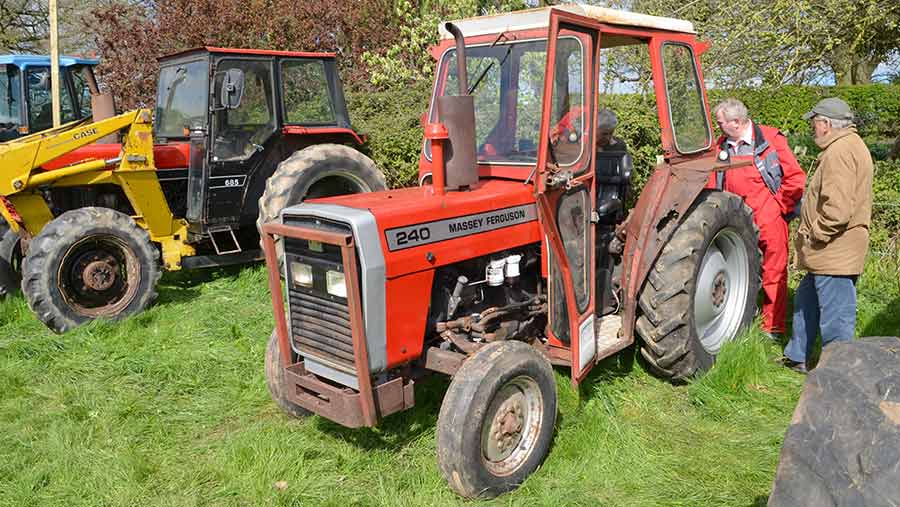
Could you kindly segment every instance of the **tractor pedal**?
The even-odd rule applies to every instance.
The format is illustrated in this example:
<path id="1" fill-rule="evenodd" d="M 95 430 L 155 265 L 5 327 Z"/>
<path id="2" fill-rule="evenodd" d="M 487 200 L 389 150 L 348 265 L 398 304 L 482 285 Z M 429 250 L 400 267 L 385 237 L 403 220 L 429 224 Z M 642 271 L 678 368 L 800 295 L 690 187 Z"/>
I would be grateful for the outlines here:
<path id="1" fill-rule="evenodd" d="M 233 229 L 229 226 L 228 226 L 214 230 L 209 230 L 210 238 L 217 255 L 225 255 L 229 254 L 240 253 L 242 249 L 235 235 Z M 220 246 L 219 242 L 223 242 L 225 242 Z M 217 242 L 217 234 L 219 238 Z"/>
<path id="2" fill-rule="evenodd" d="M 622 319 L 620 315 L 614 314 L 601 317 L 599 324 L 596 328 L 597 351 L 602 351 L 611 348 L 616 347 L 620 341 L 619 332 L 622 326 Z"/>

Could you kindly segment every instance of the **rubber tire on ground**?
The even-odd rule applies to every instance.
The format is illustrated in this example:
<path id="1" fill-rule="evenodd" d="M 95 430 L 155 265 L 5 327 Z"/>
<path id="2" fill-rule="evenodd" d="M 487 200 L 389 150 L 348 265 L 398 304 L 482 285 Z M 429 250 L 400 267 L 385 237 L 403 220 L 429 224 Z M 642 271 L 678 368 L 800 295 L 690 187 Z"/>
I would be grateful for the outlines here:
<path id="1" fill-rule="evenodd" d="M 312 415 L 312 413 L 289 400 L 287 396 L 287 391 L 288 387 L 286 383 L 280 348 L 278 345 L 277 333 L 273 330 L 267 345 L 265 357 L 265 370 L 266 384 L 272 398 L 283 412 L 294 418 L 303 418 Z"/>
<path id="2" fill-rule="evenodd" d="M 758 230 L 753 221 L 752 211 L 738 195 L 721 191 L 703 191 L 688 211 L 685 218 L 663 249 L 650 271 L 639 298 L 640 312 L 635 327 L 642 340 L 641 353 L 654 373 L 676 382 L 680 382 L 709 369 L 716 357 L 703 347 L 694 324 L 695 286 L 702 261 L 715 236 L 725 228 L 731 228 L 741 239 L 748 254 L 749 270 L 748 291 L 740 325 L 734 335 L 750 325 L 755 315 L 757 295 L 760 289 L 761 255 L 758 246 Z M 735 338 L 729 335 L 725 341 Z"/>
<path id="3" fill-rule="evenodd" d="M 22 266 L 22 291 L 30 308 L 41 321 L 52 330 L 60 334 L 94 318 L 77 311 L 65 301 L 60 288 L 59 272 L 69 250 L 87 237 L 112 237 L 124 243 L 135 257 L 139 270 L 139 282 L 125 307 L 113 315 L 102 315 L 102 318 L 118 319 L 141 312 L 156 299 L 156 286 L 161 274 L 158 261 L 158 252 L 151 242 L 148 233 L 137 225 L 131 217 L 112 209 L 95 207 L 86 207 L 65 212 L 47 224 L 31 242 Z"/>
<path id="4" fill-rule="evenodd" d="M 20 241 L 19 235 L 10 229 L 5 222 L 0 227 L 0 298 L 13 294 L 19 290 L 21 279 L 21 265 L 22 257 L 19 249 Z"/>
<path id="5" fill-rule="evenodd" d="M 437 456 L 439 468 L 452 489 L 464 497 L 493 497 L 516 488 L 539 467 L 548 453 L 554 431 L 557 409 L 556 385 L 551 365 L 541 354 L 528 344 L 516 341 L 490 343 L 471 356 L 455 374 L 442 403 L 438 419 L 437 434 Z M 485 465 L 482 447 L 482 432 L 493 399 L 504 386 L 523 376 L 533 379 L 540 391 L 543 408 L 536 436 L 530 451 L 515 468 L 505 475 L 496 475 Z"/>
<path id="6" fill-rule="evenodd" d="M 259 212 L 257 226 L 261 233 L 263 224 L 277 219 L 283 208 L 300 203 L 306 198 L 323 197 L 353 193 L 378 191 L 387 189 L 385 177 L 372 160 L 358 151 L 347 146 L 335 144 L 318 144 L 299 150 L 280 163 L 266 183 L 266 188 L 259 200 Z M 326 178 L 330 182 L 342 181 L 354 188 L 336 188 L 324 184 Z"/>

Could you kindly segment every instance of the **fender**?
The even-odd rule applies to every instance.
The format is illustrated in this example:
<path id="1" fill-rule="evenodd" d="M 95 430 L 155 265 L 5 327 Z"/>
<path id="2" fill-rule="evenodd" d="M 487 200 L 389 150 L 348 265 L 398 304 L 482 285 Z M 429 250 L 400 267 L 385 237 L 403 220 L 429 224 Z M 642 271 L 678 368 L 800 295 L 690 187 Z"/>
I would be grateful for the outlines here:
<path id="1" fill-rule="evenodd" d="M 633 210 L 624 225 L 626 238 L 623 260 L 623 285 L 625 292 L 625 304 L 622 327 L 623 336 L 631 343 L 634 339 L 634 327 L 638 305 L 639 294 L 652 266 L 662 249 L 684 218 L 687 211 L 707 185 L 712 173 L 749 166 L 753 162 L 742 160 L 723 163 L 710 154 L 700 158 L 696 158 L 658 165 L 647 182 Z"/>

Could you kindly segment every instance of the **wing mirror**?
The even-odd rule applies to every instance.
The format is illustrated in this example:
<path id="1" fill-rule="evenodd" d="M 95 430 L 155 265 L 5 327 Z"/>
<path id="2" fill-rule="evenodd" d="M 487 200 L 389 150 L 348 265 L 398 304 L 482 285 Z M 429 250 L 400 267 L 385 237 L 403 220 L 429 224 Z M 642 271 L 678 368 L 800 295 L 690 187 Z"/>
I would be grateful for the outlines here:
<path id="1" fill-rule="evenodd" d="M 217 81 L 221 80 L 217 91 L 218 98 L 222 109 L 235 109 L 239 107 L 241 102 L 244 88 L 244 74 L 241 69 L 233 68 L 217 74 Z"/>

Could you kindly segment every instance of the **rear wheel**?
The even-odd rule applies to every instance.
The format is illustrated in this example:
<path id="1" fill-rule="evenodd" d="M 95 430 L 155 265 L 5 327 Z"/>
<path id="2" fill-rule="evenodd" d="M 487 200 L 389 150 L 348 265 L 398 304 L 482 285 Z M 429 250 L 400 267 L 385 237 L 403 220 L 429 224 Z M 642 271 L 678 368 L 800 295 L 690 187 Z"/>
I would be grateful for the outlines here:
<path id="1" fill-rule="evenodd" d="M 6 295 L 13 294 L 19 290 L 21 279 L 21 271 L 22 255 L 20 245 L 20 236 L 4 224 L 0 238 L 0 297 L 5 297 Z"/>
<path id="2" fill-rule="evenodd" d="M 441 471 L 451 488 L 463 497 L 493 497 L 516 488 L 540 465 L 548 453 L 553 434 L 557 408 L 556 387 L 552 369 L 548 361 L 530 345 L 516 341 L 490 343 L 482 348 L 466 361 L 454 376 L 440 409 L 437 432 L 438 462 Z"/>
<path id="3" fill-rule="evenodd" d="M 331 144 L 318 144 L 298 151 L 280 163 L 274 173 L 267 181 L 265 190 L 259 201 L 259 213 L 257 225 L 261 233 L 263 224 L 277 219 L 283 208 L 300 203 L 305 199 L 385 190 L 387 187 L 385 177 L 371 159 L 354 149 L 343 145 Z M 280 256 L 281 248 L 280 243 L 276 241 L 277 248 Z"/>
<path id="4" fill-rule="evenodd" d="M 129 216 L 107 208 L 88 207 L 69 211 L 48 223 L 32 241 L 22 266 L 22 290 L 31 309 L 43 323 L 55 332 L 64 332 L 84 322 L 98 318 L 118 319 L 144 310 L 156 297 L 155 287 L 160 275 L 156 252 L 146 231 L 140 228 Z"/>
<path id="5" fill-rule="evenodd" d="M 289 387 L 285 379 L 284 369 L 280 347 L 278 345 L 277 333 L 273 331 L 268 342 L 265 358 L 265 369 L 266 383 L 271 396 L 278 406 L 287 414 L 296 418 L 302 418 L 312 415 L 312 413 L 289 400 L 287 394 Z"/>
<path id="6" fill-rule="evenodd" d="M 709 369 L 722 345 L 733 338 L 753 321 L 760 284 L 761 254 L 758 247 L 758 231 L 752 219 L 752 211 L 734 194 L 717 191 L 703 191 L 660 254 L 650 273 L 640 296 L 640 315 L 635 326 L 643 341 L 641 353 L 655 373 L 676 381 L 683 381 L 699 372 Z"/>

